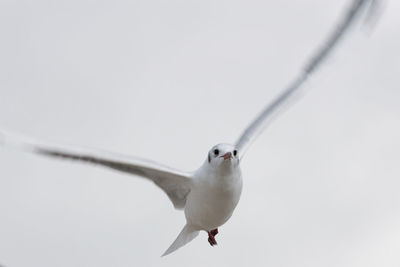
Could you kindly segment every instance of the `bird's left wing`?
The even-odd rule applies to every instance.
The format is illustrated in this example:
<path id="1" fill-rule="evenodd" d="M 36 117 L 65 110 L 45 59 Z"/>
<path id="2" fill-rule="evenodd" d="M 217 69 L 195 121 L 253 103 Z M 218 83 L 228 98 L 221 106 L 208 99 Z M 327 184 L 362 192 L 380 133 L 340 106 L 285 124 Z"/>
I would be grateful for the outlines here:
<path id="1" fill-rule="evenodd" d="M 336 46 L 348 29 L 360 15 L 362 10 L 368 8 L 369 14 L 368 19 L 375 15 L 375 11 L 379 7 L 377 3 L 381 0 L 352 0 L 352 4 L 327 39 L 323 44 L 310 59 L 303 70 L 281 94 L 279 95 L 268 105 L 264 109 L 244 131 L 235 143 L 235 145 L 239 151 L 240 158 L 242 158 L 245 152 L 249 146 L 266 127 L 268 124 L 286 105 L 294 100 L 302 86 L 310 75 L 314 73 Z"/>
<path id="2" fill-rule="evenodd" d="M 186 201 L 186 197 L 190 190 L 191 177 L 191 173 L 179 171 L 164 165 L 152 161 L 134 157 L 121 155 L 114 153 L 90 149 L 68 146 L 64 146 L 57 144 L 50 144 L 46 142 L 42 142 L 32 139 L 8 133 L 0 132 L 0 145 L 38 154 L 51 157 L 66 159 L 83 162 L 108 167 L 112 169 L 131 174 L 147 178 L 151 180 L 165 192 L 173 203 L 174 207 L 178 209 L 184 208 Z"/>

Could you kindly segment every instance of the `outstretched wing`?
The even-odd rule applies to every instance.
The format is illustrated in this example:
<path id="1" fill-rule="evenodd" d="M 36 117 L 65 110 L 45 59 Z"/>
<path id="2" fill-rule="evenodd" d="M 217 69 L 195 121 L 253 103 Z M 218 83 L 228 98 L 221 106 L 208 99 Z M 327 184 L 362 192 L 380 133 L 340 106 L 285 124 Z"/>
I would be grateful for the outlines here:
<path id="1" fill-rule="evenodd" d="M 362 10 L 367 6 L 369 6 L 369 12 L 370 16 L 374 14 L 373 9 L 376 9 L 378 0 L 353 0 L 352 4 L 328 38 L 323 44 L 315 53 L 307 63 L 302 71 L 283 92 L 272 101 L 244 131 L 235 144 L 239 152 L 241 158 L 249 146 L 266 127 L 271 120 L 282 110 L 282 108 L 295 99 L 299 92 L 302 86 L 310 75 L 314 73 L 315 71 L 327 57 L 333 49 L 343 37 L 346 31 L 359 16 Z"/>
<path id="2" fill-rule="evenodd" d="M 18 136 L 14 134 L 7 134 L 0 132 L 0 144 L 10 147 L 16 148 L 25 151 L 35 153 L 46 156 L 66 159 L 94 164 L 111 168 L 115 170 L 140 176 L 150 179 L 164 191 L 168 196 L 176 209 L 183 209 L 186 202 L 186 197 L 190 190 L 191 173 L 179 171 L 163 165 L 147 160 L 96 150 L 50 144 Z"/>

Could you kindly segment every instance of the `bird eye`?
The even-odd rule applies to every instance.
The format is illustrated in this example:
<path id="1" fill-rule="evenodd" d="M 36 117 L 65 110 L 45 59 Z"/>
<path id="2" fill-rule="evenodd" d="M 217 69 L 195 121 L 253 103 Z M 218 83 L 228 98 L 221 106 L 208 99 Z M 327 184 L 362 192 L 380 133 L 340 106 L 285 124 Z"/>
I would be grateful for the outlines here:
<path id="1" fill-rule="evenodd" d="M 238 155 L 237 154 L 237 150 L 234 150 L 233 153 L 234 156 Z"/>
<path id="2" fill-rule="evenodd" d="M 219 152 L 219 150 L 217 149 L 214 150 L 214 155 L 217 156 L 218 156 Z"/>

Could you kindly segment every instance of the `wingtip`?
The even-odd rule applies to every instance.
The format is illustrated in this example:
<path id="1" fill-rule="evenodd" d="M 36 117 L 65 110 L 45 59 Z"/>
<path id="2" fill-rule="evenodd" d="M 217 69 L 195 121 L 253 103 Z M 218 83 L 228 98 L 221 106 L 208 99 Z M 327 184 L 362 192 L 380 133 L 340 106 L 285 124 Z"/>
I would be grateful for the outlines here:
<path id="1" fill-rule="evenodd" d="M 1 129 L 0 130 L 0 146 L 9 149 L 14 149 L 26 151 L 31 151 L 34 149 L 33 148 L 23 137 L 16 134 L 13 134 Z"/>
<path id="2" fill-rule="evenodd" d="M 172 253 L 174 250 L 170 249 L 172 248 L 170 246 L 160 257 L 162 258 Z"/>
<path id="3" fill-rule="evenodd" d="M 375 28 L 382 16 L 385 11 L 387 0 L 370 0 L 367 8 L 365 17 L 363 21 L 363 26 L 367 33 L 371 33 Z"/>

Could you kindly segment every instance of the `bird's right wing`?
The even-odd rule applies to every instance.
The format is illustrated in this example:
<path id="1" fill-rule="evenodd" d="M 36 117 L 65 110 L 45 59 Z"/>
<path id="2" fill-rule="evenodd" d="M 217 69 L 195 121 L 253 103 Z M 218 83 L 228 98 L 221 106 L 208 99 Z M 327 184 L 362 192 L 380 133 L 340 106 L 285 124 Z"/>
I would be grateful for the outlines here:
<path id="1" fill-rule="evenodd" d="M 361 11 L 368 8 L 368 15 L 367 19 L 373 18 L 379 6 L 378 2 L 382 0 L 353 0 L 352 4 L 324 43 L 315 53 L 310 59 L 300 73 L 284 91 L 280 94 L 268 105 L 261 112 L 243 132 L 236 142 L 235 145 L 239 151 L 240 158 L 242 158 L 247 149 L 266 127 L 272 119 L 276 117 L 282 109 L 294 100 L 298 94 L 302 86 L 307 80 L 308 77 L 313 74 L 337 45 L 348 29 L 360 15 Z"/>
<path id="2" fill-rule="evenodd" d="M 15 134 L 0 132 L 0 145 L 2 145 L 37 154 L 55 158 L 66 159 L 108 167 L 115 170 L 144 177 L 151 180 L 167 194 L 176 209 L 183 209 L 186 202 L 186 197 L 190 190 L 191 177 L 191 173 L 179 171 L 171 168 L 148 160 L 101 151 L 90 149 L 80 148 L 68 146 L 64 146 L 37 141 L 31 138 L 22 137 Z"/>

